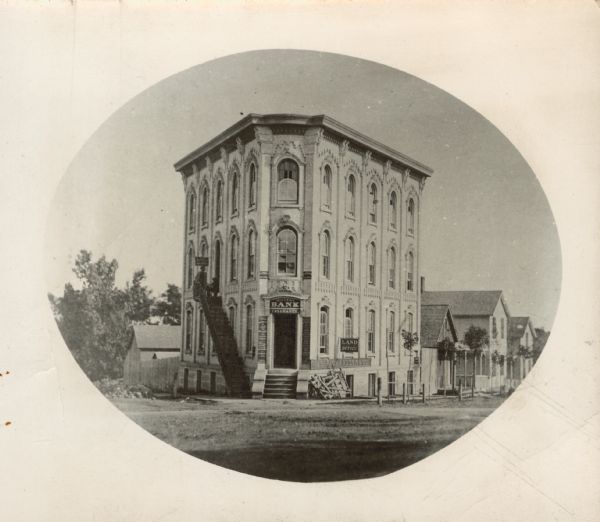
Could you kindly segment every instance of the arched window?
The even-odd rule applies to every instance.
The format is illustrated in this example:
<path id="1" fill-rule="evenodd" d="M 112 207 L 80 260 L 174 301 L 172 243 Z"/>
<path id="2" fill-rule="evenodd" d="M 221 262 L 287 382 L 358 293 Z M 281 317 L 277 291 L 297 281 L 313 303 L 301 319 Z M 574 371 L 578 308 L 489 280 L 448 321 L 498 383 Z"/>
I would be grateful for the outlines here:
<path id="1" fill-rule="evenodd" d="M 248 253 L 247 276 L 248 279 L 255 277 L 255 265 L 256 249 L 256 245 L 255 234 L 253 230 L 250 230 L 248 234 Z"/>
<path id="2" fill-rule="evenodd" d="M 330 237 L 329 233 L 326 229 L 321 235 L 321 273 L 323 277 L 329 279 L 330 277 Z"/>
<path id="3" fill-rule="evenodd" d="M 188 249 L 187 262 L 187 274 L 186 279 L 187 287 L 190 288 L 192 287 L 194 275 L 194 252 L 193 245 L 190 245 Z"/>
<path id="4" fill-rule="evenodd" d="M 216 193 L 216 220 L 218 221 L 222 220 L 223 206 L 223 184 L 220 179 L 217 184 Z"/>
<path id="5" fill-rule="evenodd" d="M 330 166 L 326 165 L 323 172 L 322 187 L 322 202 L 325 207 L 330 208 L 331 206 L 332 182 L 332 174 Z"/>
<path id="6" fill-rule="evenodd" d="M 415 205 L 414 201 L 411 197 L 408 202 L 407 209 L 408 217 L 407 221 L 408 233 L 410 234 L 414 234 L 415 222 Z"/>
<path id="7" fill-rule="evenodd" d="M 286 159 L 279 163 L 278 168 L 278 178 L 277 195 L 278 203 L 283 204 L 294 204 L 298 203 L 299 166 L 292 160 Z"/>
<path id="8" fill-rule="evenodd" d="M 237 266 L 238 254 L 238 239 L 237 235 L 233 234 L 230 241 L 230 281 L 237 281 L 237 272 L 238 264 Z"/>
<path id="9" fill-rule="evenodd" d="M 185 319 L 186 322 L 185 327 L 185 353 L 192 353 L 192 343 L 193 321 L 193 310 L 189 305 L 186 310 L 186 314 Z"/>
<path id="10" fill-rule="evenodd" d="M 253 308 L 251 304 L 246 305 L 246 335 L 245 337 L 246 353 L 251 353 L 253 345 Z"/>
<path id="11" fill-rule="evenodd" d="M 238 212 L 239 206 L 239 177 L 237 172 L 234 172 L 232 177 L 231 194 L 231 213 L 234 214 Z"/>
<path id="12" fill-rule="evenodd" d="M 353 175 L 349 175 L 347 182 L 346 208 L 349 215 L 354 216 L 356 209 L 356 183 L 355 179 Z"/>
<path id="13" fill-rule="evenodd" d="M 395 353 L 395 338 L 394 334 L 395 330 L 395 311 L 388 311 L 387 330 L 387 345 L 388 353 Z"/>
<path id="14" fill-rule="evenodd" d="M 188 230 L 193 231 L 195 227 L 196 217 L 196 194 L 193 189 L 189 197 L 188 204 L 188 214 L 187 212 L 188 220 Z"/>
<path id="15" fill-rule="evenodd" d="M 319 336 L 319 353 L 324 354 L 328 354 L 329 336 L 329 310 L 327 306 L 322 306 L 320 309 Z"/>
<path id="16" fill-rule="evenodd" d="M 373 223 L 377 223 L 377 202 L 378 204 L 377 195 L 377 189 L 376 184 L 372 183 L 369 189 L 369 206 L 368 204 L 369 211 L 369 222 Z"/>
<path id="17" fill-rule="evenodd" d="M 414 271 L 414 256 L 412 252 L 409 252 L 408 256 L 407 265 L 407 290 L 409 291 L 413 291 L 414 289 L 413 277 Z"/>
<path id="18" fill-rule="evenodd" d="M 376 327 L 375 314 L 375 310 L 369 310 L 367 316 L 367 351 L 370 353 L 375 353 L 375 333 Z"/>
<path id="19" fill-rule="evenodd" d="M 291 228 L 284 228 L 277 233 L 277 260 L 278 272 L 279 274 L 296 275 L 297 245 L 297 239 L 296 234 Z"/>
<path id="20" fill-rule="evenodd" d="M 202 225 L 207 225 L 208 221 L 209 207 L 209 191 L 207 187 L 203 187 L 202 202 L 201 219 Z"/>
<path id="21" fill-rule="evenodd" d="M 390 195 L 389 209 L 390 217 L 390 224 L 392 228 L 396 228 L 397 224 L 397 199 L 396 192 L 392 191 Z"/>
<path id="22" fill-rule="evenodd" d="M 368 283 L 375 286 L 376 280 L 376 250 L 375 243 L 371 242 L 368 246 Z"/>
<path id="23" fill-rule="evenodd" d="M 248 201 L 249 206 L 252 207 L 256 205 L 256 168 L 254 162 L 250 166 L 249 180 L 248 191 L 249 189 Z"/>
<path id="24" fill-rule="evenodd" d="M 208 257 L 208 246 L 206 240 L 204 239 L 201 244 L 201 256 L 204 257 Z"/>
<path id="25" fill-rule="evenodd" d="M 350 282 L 354 282 L 354 267 L 355 249 L 355 245 L 353 237 L 349 237 L 346 242 L 346 279 Z"/>
<path id="26" fill-rule="evenodd" d="M 389 275 L 388 282 L 389 288 L 393 289 L 395 288 L 396 274 L 396 252 L 394 247 L 390 247 L 388 254 L 388 271 Z"/>
<path id="27" fill-rule="evenodd" d="M 353 309 L 348 307 L 345 311 L 344 326 L 344 337 L 349 338 L 354 338 Z"/>

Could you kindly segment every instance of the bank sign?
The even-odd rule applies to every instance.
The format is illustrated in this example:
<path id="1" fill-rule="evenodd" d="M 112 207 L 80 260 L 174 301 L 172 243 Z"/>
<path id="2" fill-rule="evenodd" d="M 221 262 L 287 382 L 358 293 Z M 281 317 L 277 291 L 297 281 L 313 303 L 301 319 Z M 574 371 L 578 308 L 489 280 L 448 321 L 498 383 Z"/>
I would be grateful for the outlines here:
<path id="1" fill-rule="evenodd" d="M 358 352 L 359 344 L 359 338 L 340 338 L 341 344 L 340 346 L 341 352 Z"/>
<path id="2" fill-rule="evenodd" d="M 290 297 L 280 297 L 278 298 L 274 298 L 270 300 L 270 309 L 271 313 L 276 314 L 300 314 L 300 300 L 296 298 Z"/>

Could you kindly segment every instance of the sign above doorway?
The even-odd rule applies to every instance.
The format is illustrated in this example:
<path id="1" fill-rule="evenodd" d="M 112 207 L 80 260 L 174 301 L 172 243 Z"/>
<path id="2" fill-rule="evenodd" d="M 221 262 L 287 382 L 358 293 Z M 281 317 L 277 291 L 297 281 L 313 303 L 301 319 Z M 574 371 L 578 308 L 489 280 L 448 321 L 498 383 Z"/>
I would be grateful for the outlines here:
<path id="1" fill-rule="evenodd" d="M 296 314 L 300 313 L 300 301 L 298 298 L 290 297 L 278 297 L 270 299 L 270 309 L 271 313 L 276 314 Z"/>

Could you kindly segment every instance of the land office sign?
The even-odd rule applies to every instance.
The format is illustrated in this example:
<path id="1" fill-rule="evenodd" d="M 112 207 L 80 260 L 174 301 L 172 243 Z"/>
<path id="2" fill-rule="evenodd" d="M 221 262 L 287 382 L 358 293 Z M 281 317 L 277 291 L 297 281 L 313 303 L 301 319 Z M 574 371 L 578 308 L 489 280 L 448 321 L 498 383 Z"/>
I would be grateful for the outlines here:
<path id="1" fill-rule="evenodd" d="M 359 338 L 340 338 L 340 346 L 341 352 L 358 352 L 359 346 Z"/>
<path id="2" fill-rule="evenodd" d="M 270 309 L 271 313 L 276 314 L 300 314 L 300 300 L 296 298 L 290 297 L 278 297 L 270 300 Z"/>

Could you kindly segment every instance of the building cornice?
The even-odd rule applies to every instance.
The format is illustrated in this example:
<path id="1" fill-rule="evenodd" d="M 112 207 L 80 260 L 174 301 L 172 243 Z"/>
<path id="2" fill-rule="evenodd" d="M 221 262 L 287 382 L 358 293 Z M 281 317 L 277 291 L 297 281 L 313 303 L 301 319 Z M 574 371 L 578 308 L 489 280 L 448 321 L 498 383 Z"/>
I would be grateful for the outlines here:
<path id="1" fill-rule="evenodd" d="M 383 163 L 390 162 L 390 166 L 396 164 L 400 169 L 410 167 L 415 175 L 424 178 L 431 176 L 433 169 L 379 142 L 324 114 L 311 116 L 292 114 L 271 114 L 267 115 L 249 114 L 222 132 L 200 147 L 185 156 L 175 163 L 174 167 L 177 171 L 181 171 L 191 163 L 223 147 L 225 143 L 230 141 L 239 147 L 239 142 L 236 138 L 245 130 L 253 126 L 289 125 L 309 127 L 319 127 L 337 135 L 343 140 L 347 141 L 364 150 L 369 158 L 373 155 L 380 157 Z"/>

